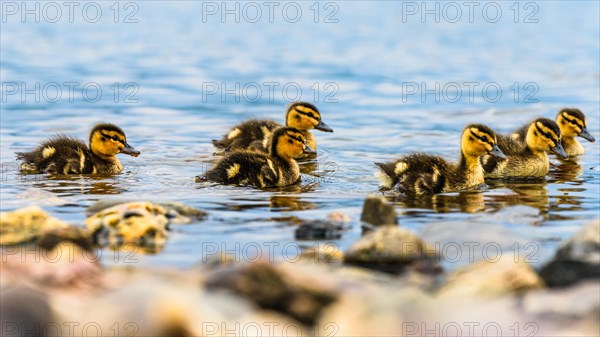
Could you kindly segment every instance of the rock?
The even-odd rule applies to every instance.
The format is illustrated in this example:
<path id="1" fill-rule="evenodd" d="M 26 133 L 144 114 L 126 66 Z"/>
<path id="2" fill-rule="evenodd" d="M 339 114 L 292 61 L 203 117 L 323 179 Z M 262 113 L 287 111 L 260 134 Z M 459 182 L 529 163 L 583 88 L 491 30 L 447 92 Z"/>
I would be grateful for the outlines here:
<path id="1" fill-rule="evenodd" d="M 342 224 L 327 221 L 317 220 L 309 221 L 302 224 L 295 230 L 295 239 L 300 240 L 324 240 L 339 239 L 342 235 L 342 231 L 347 228 Z"/>
<path id="2" fill-rule="evenodd" d="M 512 294 L 535 289 L 542 289 L 544 286 L 544 282 L 535 272 L 531 266 L 520 259 L 515 259 L 514 255 L 501 255 L 497 260 L 482 260 L 452 272 L 448 277 L 446 283 L 439 289 L 439 296 L 453 296 L 457 298 L 463 298 L 475 296 L 489 297 L 493 297 Z"/>
<path id="3" fill-rule="evenodd" d="M 20 287 L 4 287 L 0 288 L 0 324 L 0 336 L 47 336 L 49 332 L 45 329 L 51 324 L 56 324 L 56 322 L 46 296 L 36 290 L 19 286 Z"/>
<path id="4" fill-rule="evenodd" d="M 296 336 L 315 337 L 315 334 L 303 324 L 286 316 L 270 311 L 261 310 L 253 313 L 239 321 L 235 322 L 239 328 L 237 332 L 237 336 L 261 337 L 264 336 Z M 235 331 L 235 326 L 222 328 L 218 335 L 223 336 L 228 336 L 227 331 Z M 212 334 L 212 331 L 207 331 L 208 333 L 204 336 L 217 336 L 217 334 Z"/>
<path id="5" fill-rule="evenodd" d="M 199 209 L 177 202 L 163 202 L 158 204 L 167 209 L 167 216 L 172 224 L 186 224 L 203 220 L 207 217 L 207 213 Z"/>
<path id="6" fill-rule="evenodd" d="M 409 317 L 408 312 L 418 311 L 430 301 L 429 297 L 419 289 L 410 287 L 402 288 L 379 289 L 365 293 L 350 293 L 346 294 L 332 306 L 326 309 L 316 325 L 317 330 L 314 336 L 412 336 L 406 333 L 406 323 L 415 321 Z M 412 334 L 417 337 L 422 334 Z"/>
<path id="7" fill-rule="evenodd" d="M 344 224 L 347 223 L 351 220 L 350 216 L 344 213 L 335 211 L 328 214 L 327 219 L 328 221 L 340 224 Z"/>
<path id="8" fill-rule="evenodd" d="M 56 218 L 50 216 L 43 210 L 35 205 L 10 212 L 4 212 L 0 213 L 0 245 L 9 245 L 29 242 L 39 237 L 50 230 L 69 228 L 69 225 Z"/>
<path id="9" fill-rule="evenodd" d="M 82 331 L 83 322 L 90 322 L 90 317 L 104 336 L 205 336 L 214 328 L 230 327 L 235 328 L 235 324 L 228 319 L 240 320 L 252 310 L 251 306 L 240 299 L 234 298 L 226 294 L 207 294 L 195 283 L 190 283 L 184 275 L 181 280 L 176 273 L 169 278 L 143 271 L 136 271 L 131 273 L 119 275 L 120 283 L 115 284 L 116 288 L 103 291 L 99 295 L 84 301 L 76 302 L 77 308 L 71 302 L 58 302 L 56 306 L 65 322 L 82 322 L 80 326 L 75 326 L 75 333 Z M 81 333 L 77 336 L 87 335 Z"/>
<path id="10" fill-rule="evenodd" d="M 284 313 L 304 324 L 313 325 L 322 309 L 334 301 L 337 294 L 330 288 L 319 282 L 319 275 L 300 274 L 288 268 L 278 266 L 264 262 L 252 264 L 229 266 L 213 271 L 206 281 L 206 285 L 208 290 L 224 289 L 247 299 L 261 308 Z"/>
<path id="11" fill-rule="evenodd" d="M 300 257 L 301 261 L 306 262 L 322 263 L 326 263 L 339 264 L 343 262 L 344 257 L 342 252 L 338 246 L 330 243 L 313 246 L 303 251 Z"/>
<path id="12" fill-rule="evenodd" d="M 16 246 L 3 250 L 0 265 L 2 272 L 0 279 L 3 284 L 13 284 L 26 285 L 33 288 L 58 290 L 75 293 L 81 290 L 85 291 L 94 290 L 98 283 L 98 278 L 101 273 L 99 257 L 96 253 L 81 247 L 76 243 L 64 240 L 48 245 L 49 249 L 32 246 Z"/>
<path id="13" fill-rule="evenodd" d="M 571 287 L 559 288 L 554 288 L 547 291 L 527 293 L 523 298 L 522 304 L 526 312 L 536 315 L 558 315 L 571 318 L 581 318 L 600 310 L 600 283 L 591 281 L 583 281 Z"/>
<path id="14" fill-rule="evenodd" d="M 396 212 L 394 206 L 388 203 L 384 196 L 380 196 L 371 195 L 366 198 L 364 204 L 361 217 L 361 221 L 377 226 L 384 225 L 397 224 Z"/>
<path id="15" fill-rule="evenodd" d="M 298 240 L 320 240 L 337 239 L 341 238 L 342 232 L 350 227 L 345 224 L 350 221 L 350 217 L 344 213 L 338 212 L 332 212 L 327 215 L 327 220 L 301 221 L 299 226 L 295 231 L 295 238 Z"/>
<path id="16" fill-rule="evenodd" d="M 583 279 L 596 278 L 600 278 L 600 220 L 595 220 L 586 225 L 570 239 L 560 246 L 553 260 L 540 269 L 541 276 L 549 286 L 563 286 L 572 284 Z"/>
<path id="17" fill-rule="evenodd" d="M 153 203 L 166 209 L 166 216 L 169 220 L 169 223 L 176 224 L 187 224 L 193 222 L 204 220 L 208 216 L 206 212 L 178 202 L 162 202 L 158 203 Z M 97 202 L 86 210 L 88 217 L 103 210 L 109 208 L 119 205 L 135 202 L 143 202 L 152 203 L 147 201 L 136 201 L 114 200 L 102 200 Z"/>
<path id="18" fill-rule="evenodd" d="M 132 202 L 118 205 L 104 209 L 86 219 L 85 222 L 95 242 L 102 246 L 110 245 L 114 247 L 118 247 L 125 244 L 130 244 L 140 248 L 144 252 L 154 253 L 160 251 L 163 247 L 168 236 L 167 227 L 169 221 L 167 217 L 167 211 L 164 207 L 147 202 Z"/>
<path id="19" fill-rule="evenodd" d="M 418 266 L 425 266 L 428 268 L 434 266 L 441 255 L 433 247 L 424 242 L 414 234 L 408 230 L 395 226 L 382 226 L 373 231 L 369 232 L 352 245 L 345 254 L 345 262 L 349 263 L 375 267 L 378 269 L 375 265 L 387 266 L 416 264 Z"/>
<path id="20" fill-rule="evenodd" d="M 99 247 L 93 243 L 88 231 L 80 227 L 70 226 L 71 227 L 61 228 L 50 230 L 44 233 L 37 239 L 36 244 L 41 248 L 50 251 L 63 242 L 69 242 L 74 244 L 87 252 L 93 252 Z"/>

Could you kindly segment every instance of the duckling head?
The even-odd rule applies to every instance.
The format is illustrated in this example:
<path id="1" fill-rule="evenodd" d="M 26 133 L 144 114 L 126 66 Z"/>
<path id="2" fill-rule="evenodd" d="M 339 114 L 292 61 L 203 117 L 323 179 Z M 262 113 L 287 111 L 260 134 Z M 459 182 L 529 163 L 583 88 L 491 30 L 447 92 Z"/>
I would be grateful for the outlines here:
<path id="1" fill-rule="evenodd" d="M 89 141 L 90 143 L 90 148 L 93 153 L 103 158 L 110 158 L 117 154 L 122 153 L 137 157 L 141 153 L 127 143 L 124 131 L 116 125 L 107 123 L 102 123 L 95 126 L 90 133 Z"/>
<path id="2" fill-rule="evenodd" d="M 270 154 L 272 155 L 276 155 L 285 159 L 296 158 L 303 154 L 315 154 L 316 152 L 306 145 L 306 140 L 302 133 L 298 129 L 291 127 L 283 127 L 275 130 L 272 135 L 271 141 Z"/>
<path id="3" fill-rule="evenodd" d="M 326 132 L 333 132 L 333 129 L 331 128 L 321 120 L 321 114 L 314 104 L 304 102 L 297 102 L 290 105 L 287 112 L 286 119 L 286 125 L 301 130 L 306 130 L 315 129 Z"/>
<path id="4" fill-rule="evenodd" d="M 530 150 L 534 152 L 553 152 L 559 156 L 567 159 L 568 157 L 562 145 L 560 128 L 556 122 L 546 118 L 538 118 L 530 124 L 526 138 L 526 143 Z"/>
<path id="5" fill-rule="evenodd" d="M 575 108 L 564 108 L 557 114 L 556 121 L 559 126 L 561 131 L 562 137 L 569 138 L 573 138 L 579 136 L 591 142 L 595 142 L 595 138 L 588 132 L 586 125 L 586 121 L 585 116 L 579 109 Z"/>
<path id="6" fill-rule="evenodd" d="M 496 134 L 491 129 L 484 125 L 478 124 L 470 124 L 463 131 L 461 145 L 462 151 L 464 156 L 478 158 L 483 155 L 488 154 L 501 159 L 505 159 L 506 157 L 497 144 Z"/>

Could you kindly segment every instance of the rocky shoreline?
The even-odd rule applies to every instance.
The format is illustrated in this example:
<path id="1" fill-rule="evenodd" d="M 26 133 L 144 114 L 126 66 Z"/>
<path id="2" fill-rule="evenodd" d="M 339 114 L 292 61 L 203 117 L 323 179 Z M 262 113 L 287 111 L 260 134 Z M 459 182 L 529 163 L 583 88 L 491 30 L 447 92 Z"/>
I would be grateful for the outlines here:
<path id="1" fill-rule="evenodd" d="M 449 272 L 442 269 L 443 254 L 433 242 L 428 242 L 396 223 L 394 211 L 383 198 L 369 197 L 365 203 L 363 236 L 343 252 L 323 248 L 306 250 L 298 261 L 273 261 L 237 262 L 226 256 L 202 263 L 191 269 L 103 266 L 99 260 L 91 258 L 98 249 L 114 249 L 115 245 L 133 244 L 148 253 L 159 253 L 168 238 L 170 226 L 203 219 L 204 212 L 177 203 L 156 204 L 149 202 L 109 202 L 91 207 L 85 228 L 70 225 L 50 216 L 37 206 L 0 214 L 1 288 L 2 336 L 38 335 L 105 336 L 217 336 L 222 335 L 251 336 L 536 336 L 596 336 L 600 330 L 600 220 L 592 221 L 560 246 L 554 258 L 536 271 L 523 257 L 506 254 L 473 262 Z M 331 237 L 343 229 L 345 218 L 337 213 L 329 219 L 300 225 L 296 235 L 313 239 Z"/>

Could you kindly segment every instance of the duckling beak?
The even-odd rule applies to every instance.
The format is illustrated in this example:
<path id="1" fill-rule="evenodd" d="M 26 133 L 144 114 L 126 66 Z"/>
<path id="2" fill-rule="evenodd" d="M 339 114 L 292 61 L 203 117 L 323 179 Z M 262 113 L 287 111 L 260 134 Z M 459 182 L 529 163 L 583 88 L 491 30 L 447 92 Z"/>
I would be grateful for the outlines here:
<path id="1" fill-rule="evenodd" d="M 507 158 L 505 154 L 501 151 L 499 147 L 495 144 L 492 149 L 489 153 L 491 155 L 499 159 L 505 159 Z"/>
<path id="2" fill-rule="evenodd" d="M 305 145 L 303 152 L 305 154 L 317 154 L 317 152 L 308 146 Z"/>
<path id="3" fill-rule="evenodd" d="M 331 128 L 325 123 L 321 120 L 320 120 L 318 124 L 315 127 L 315 129 L 326 132 L 333 132 L 333 129 Z"/>
<path id="4" fill-rule="evenodd" d="M 567 159 L 568 157 L 562 145 L 562 143 L 560 140 L 555 147 L 551 148 L 552 153 L 553 152 L 560 157 Z"/>
<path id="5" fill-rule="evenodd" d="M 123 149 L 122 148 L 120 153 L 127 154 L 131 156 L 136 157 L 140 155 L 141 153 L 141 152 L 137 150 L 127 143 L 124 143 L 125 147 Z"/>
<path id="6" fill-rule="evenodd" d="M 595 142 L 595 138 L 590 134 L 586 127 L 584 127 L 579 135 L 581 137 L 591 142 Z"/>

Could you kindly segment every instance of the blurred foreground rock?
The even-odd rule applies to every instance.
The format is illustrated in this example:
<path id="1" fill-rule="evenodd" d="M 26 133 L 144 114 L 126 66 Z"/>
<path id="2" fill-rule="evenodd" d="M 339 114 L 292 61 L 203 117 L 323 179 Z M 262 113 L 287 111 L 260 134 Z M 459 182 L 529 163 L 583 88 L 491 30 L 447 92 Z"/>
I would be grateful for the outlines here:
<path id="1" fill-rule="evenodd" d="M 29 242 L 42 236 L 43 234 L 53 230 L 68 228 L 68 224 L 47 214 L 44 210 L 36 206 L 32 206 L 9 212 L 4 212 L 0 213 L 0 245 L 9 245 Z"/>
<path id="2" fill-rule="evenodd" d="M 55 291 L 56 286 L 39 282 L 11 297 L 4 296 L 7 289 L 25 286 L 19 285 L 28 275 L 2 283 L 0 300 L 3 311 L 2 319 L 9 317 L 12 321 L 51 322 L 62 328 L 62 335 L 66 335 L 69 324 L 78 323 L 71 335 L 85 335 L 84 326 L 92 322 L 97 336 L 218 336 L 222 335 L 251 336 L 413 336 L 436 335 L 485 336 L 492 332 L 501 336 L 524 335 L 557 336 L 597 336 L 600 295 L 600 283 L 589 282 L 558 290 L 545 289 L 523 277 L 512 277 L 509 266 L 518 271 L 523 267 L 512 262 L 500 262 L 497 266 L 476 264 L 461 272 L 439 291 L 423 288 L 421 279 L 382 273 L 352 266 L 297 262 L 293 263 L 229 263 L 221 265 L 208 265 L 192 270 L 156 269 L 112 267 L 100 270 L 94 278 L 85 277 L 80 280 L 95 286 L 88 292 Z M 483 280 L 479 283 L 502 283 L 494 291 L 469 279 L 477 274 Z M 529 267 L 522 271 L 530 275 Z M 501 272 L 488 269 L 498 267 Z M 445 287 L 456 289 L 450 293 Z"/>
<path id="3" fill-rule="evenodd" d="M 85 222 L 95 242 L 102 246 L 112 245 L 116 247 L 126 244 L 132 244 L 148 252 L 157 252 L 162 249 L 168 236 L 167 227 L 169 220 L 167 217 L 167 211 L 164 207 L 147 202 L 130 202 L 132 203 L 119 204 L 102 210 L 87 218 Z"/>
<path id="4" fill-rule="evenodd" d="M 362 212 L 361 217 L 361 221 L 368 223 L 375 226 L 398 224 L 394 206 L 388 202 L 386 198 L 382 196 L 372 195 L 366 198 L 364 203 Z"/>
<path id="5" fill-rule="evenodd" d="M 347 228 L 342 224 L 333 222 L 318 220 L 303 222 L 295 231 L 295 238 L 298 240 L 330 240 L 337 239 L 341 238 L 343 230 Z"/>
<path id="6" fill-rule="evenodd" d="M 562 286 L 569 285 L 581 280 L 592 278 L 598 280 L 600 277 L 600 219 L 591 222 L 586 225 L 570 239 L 561 245 L 553 259 L 540 270 L 540 274 L 549 286 Z"/>
<path id="7" fill-rule="evenodd" d="M 540 289 L 544 288 L 544 283 L 531 266 L 520 259 L 515 259 L 514 255 L 505 255 L 493 260 L 482 260 L 452 272 L 447 278 L 446 282 L 439 291 L 439 294 L 445 296 L 453 296 L 457 298 L 471 298 L 475 296 L 488 297 L 495 297 L 508 295 L 531 290 Z"/>
<path id="8" fill-rule="evenodd" d="M 0 262 L 0 268 L 2 272 L 0 276 L 0 285 L 25 285 L 32 288 L 74 293 L 85 292 L 95 289 L 98 284 L 98 278 L 101 274 L 98 251 L 88 245 L 87 241 L 74 241 L 60 237 L 49 237 L 43 240 L 41 245 L 33 245 L 13 246 L 2 249 L 2 258 Z"/>
<path id="9" fill-rule="evenodd" d="M 320 244 L 309 248 L 303 251 L 300 257 L 301 261 L 305 262 L 322 263 L 340 264 L 344 261 L 344 256 L 337 245 L 328 243 L 324 244 Z"/>
<path id="10" fill-rule="evenodd" d="M 141 201 L 107 200 L 102 200 L 97 202 L 86 210 L 87 214 L 90 216 L 103 210 L 119 205 L 137 202 L 143 202 L 161 206 L 165 209 L 165 215 L 171 224 L 185 224 L 206 219 L 207 213 L 199 209 L 177 202 L 162 202 L 154 203 L 147 201 Z"/>
<path id="11" fill-rule="evenodd" d="M 318 275 L 300 275 L 284 268 L 268 263 L 253 263 L 242 266 L 227 266 L 212 273 L 207 281 L 207 288 L 212 289 L 223 289 L 242 296 L 262 308 L 283 312 L 303 323 L 313 324 L 323 308 L 333 302 L 336 297 L 335 291 L 319 280 Z"/>
<path id="12" fill-rule="evenodd" d="M 295 238 L 298 240 L 326 240 L 339 239 L 344 231 L 350 228 L 347 224 L 350 220 L 349 216 L 340 212 L 330 212 L 328 215 L 326 220 L 317 220 L 301 221 L 298 227 L 295 231 Z"/>
<path id="13" fill-rule="evenodd" d="M 109 336 L 358 336 L 508 336 L 525 335 L 548 336 L 597 336 L 600 329 L 600 284 L 597 277 L 579 273 L 568 276 L 575 281 L 560 288 L 546 288 L 542 279 L 529 265 L 511 254 L 470 264 L 449 273 L 423 273 L 423 266 L 437 266 L 441 254 L 413 233 L 397 226 L 380 226 L 369 232 L 353 244 L 344 255 L 333 245 L 318 246 L 304 252 L 298 260 L 282 262 L 262 261 L 239 263 L 245 259 L 225 254 L 187 270 L 172 268 L 152 269 L 135 264 L 107 267 L 100 264 L 97 247 L 91 242 L 88 230 L 70 226 L 51 226 L 47 231 L 45 225 L 35 225 L 37 235 L 28 236 L 28 244 L 0 246 L 0 319 L 2 336 L 88 335 Z M 89 220 L 113 234 L 117 242 L 125 240 L 117 229 L 145 234 L 132 219 L 168 228 L 169 218 L 163 206 L 134 202 L 105 208 Z M 559 249 L 556 255 L 564 261 L 597 266 L 599 261 L 598 222 L 585 227 Z M 18 219 L 12 223 L 45 223 L 49 218 L 33 211 L 40 217 L 25 214 L 1 219 Z M 374 271 L 381 266 L 407 266 L 396 274 Z"/>
<path id="14" fill-rule="evenodd" d="M 55 318 L 50 306 L 46 295 L 36 290 L 19 286 L 2 286 L 0 289 L 0 336 L 8 337 L 11 336 L 26 336 L 30 335 L 43 336 L 47 336 L 41 327 L 47 326 L 55 323 Z"/>
<path id="15" fill-rule="evenodd" d="M 380 267 L 384 269 L 399 267 L 410 265 L 418 269 L 429 270 L 435 270 L 439 261 L 440 255 L 433 246 L 427 244 L 409 230 L 393 225 L 379 227 L 367 233 L 352 245 L 345 254 L 344 258 L 346 263 L 361 265 L 367 267 Z"/>

